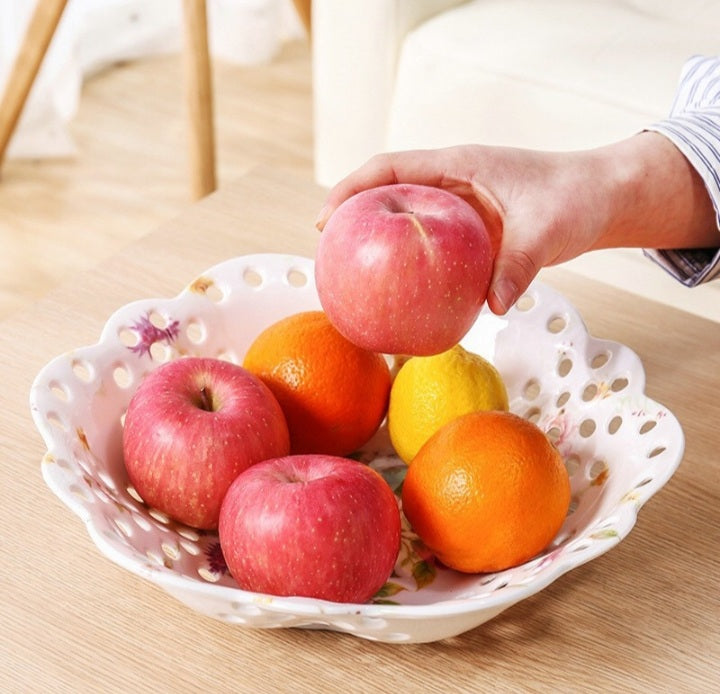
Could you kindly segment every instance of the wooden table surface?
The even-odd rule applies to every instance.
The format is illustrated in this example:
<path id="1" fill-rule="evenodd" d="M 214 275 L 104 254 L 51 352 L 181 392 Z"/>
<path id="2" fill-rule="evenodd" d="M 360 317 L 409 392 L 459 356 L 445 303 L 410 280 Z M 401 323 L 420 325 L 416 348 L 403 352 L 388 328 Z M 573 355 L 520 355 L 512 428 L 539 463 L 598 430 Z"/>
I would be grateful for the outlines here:
<path id="1" fill-rule="evenodd" d="M 720 690 L 720 434 L 720 329 L 713 323 L 557 269 L 542 272 L 544 281 L 560 289 L 581 312 L 591 333 L 626 344 L 640 355 L 646 370 L 648 395 L 674 411 L 686 433 L 686 455 L 676 475 L 641 511 L 637 525 L 625 540 L 605 555 L 570 572 L 544 590 L 472 631 L 440 643 L 410 645 L 376 643 L 337 633 L 308 630 L 249 630 L 200 616 L 157 588 L 106 560 L 94 546 L 81 522 L 46 488 L 39 469 L 44 447 L 29 415 L 28 396 L 32 380 L 45 363 L 63 351 L 96 341 L 109 314 L 127 302 L 153 296 L 173 296 L 206 268 L 229 257 L 255 252 L 286 252 L 312 256 L 318 236 L 312 225 L 324 193 L 311 183 L 276 171 L 260 170 L 207 199 L 87 273 L 73 277 L 34 306 L 0 323 L 1 387 L 0 441 L 2 596 L 0 687 L 4 692 L 329 692 L 582 691 L 703 692 Z"/>

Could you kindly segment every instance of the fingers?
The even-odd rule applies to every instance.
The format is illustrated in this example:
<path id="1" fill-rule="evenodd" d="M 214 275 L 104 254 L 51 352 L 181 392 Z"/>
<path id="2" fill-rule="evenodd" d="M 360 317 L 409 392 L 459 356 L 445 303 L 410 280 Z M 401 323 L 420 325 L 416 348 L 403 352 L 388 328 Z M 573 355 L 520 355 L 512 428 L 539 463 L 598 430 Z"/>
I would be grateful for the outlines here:
<path id="1" fill-rule="evenodd" d="M 490 287 L 487 297 L 487 303 L 491 311 L 497 315 L 504 315 L 527 289 L 542 267 L 542 263 L 534 258 L 533 254 L 520 250 L 514 249 L 499 253 L 496 258 Z"/>
<path id="2" fill-rule="evenodd" d="M 413 183 L 439 186 L 443 178 L 443 171 L 439 164 L 439 152 L 430 150 L 426 151 L 414 150 L 401 152 L 387 153 L 376 155 L 333 187 L 328 194 L 316 222 L 317 227 L 320 231 L 338 206 L 347 199 L 364 190 L 384 185 L 399 183 Z"/>
<path id="3" fill-rule="evenodd" d="M 480 170 L 498 185 L 519 169 L 519 176 L 526 175 L 527 164 L 518 165 L 518 153 L 514 150 L 495 150 L 466 146 L 431 150 L 413 150 L 376 155 L 333 187 L 329 192 L 315 224 L 321 231 L 334 211 L 347 199 L 360 192 L 374 187 L 399 183 L 410 183 L 434 186 L 448 190 L 462 197 L 478 211 L 486 225 L 496 257 L 490 288 L 487 297 L 488 307 L 496 314 L 503 316 L 526 290 L 539 271 L 550 259 L 546 257 L 550 250 L 547 243 L 541 243 L 537 231 L 530 236 L 517 231 L 528 227 L 528 220 L 516 220 L 507 227 L 508 195 L 487 186 L 478 179 L 475 173 Z M 517 187 L 514 183 L 510 186 L 511 192 Z M 533 219 L 529 224 L 536 227 Z"/>

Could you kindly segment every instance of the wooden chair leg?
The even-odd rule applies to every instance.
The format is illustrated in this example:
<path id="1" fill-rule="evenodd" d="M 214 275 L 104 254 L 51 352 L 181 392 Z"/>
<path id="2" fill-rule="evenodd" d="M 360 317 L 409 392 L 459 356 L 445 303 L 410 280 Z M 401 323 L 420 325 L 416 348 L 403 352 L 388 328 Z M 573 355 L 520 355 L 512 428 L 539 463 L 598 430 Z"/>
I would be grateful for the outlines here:
<path id="1" fill-rule="evenodd" d="M 296 11 L 309 37 L 311 36 L 311 16 L 312 4 L 311 0 L 293 0 Z"/>
<path id="2" fill-rule="evenodd" d="M 192 193 L 197 200 L 216 190 L 212 78 L 208 42 L 206 1 L 202 0 L 183 0 L 185 31 L 185 45 L 184 49 L 186 94 L 190 123 L 190 171 Z"/>
<path id="3" fill-rule="evenodd" d="M 68 0 L 38 0 L 21 46 L 8 79 L 0 106 L 0 166 L 3 160 L 6 149 L 21 114 L 31 88 Z"/>

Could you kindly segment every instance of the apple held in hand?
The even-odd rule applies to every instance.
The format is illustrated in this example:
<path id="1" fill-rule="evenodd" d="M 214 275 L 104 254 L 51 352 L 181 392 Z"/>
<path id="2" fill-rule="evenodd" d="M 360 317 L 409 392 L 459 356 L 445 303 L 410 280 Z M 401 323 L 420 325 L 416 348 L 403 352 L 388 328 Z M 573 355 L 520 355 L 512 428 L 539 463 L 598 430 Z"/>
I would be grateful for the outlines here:
<path id="1" fill-rule="evenodd" d="M 411 184 L 396 184 L 370 189 L 359 193 L 342 203 L 326 223 L 316 254 L 315 279 L 322 307 L 335 327 L 349 340 L 368 350 L 389 354 L 429 355 L 445 351 L 459 342 L 475 321 L 486 298 L 492 271 L 493 253 L 489 235 L 479 214 L 462 198 L 438 188 Z"/>
<path id="2" fill-rule="evenodd" d="M 241 589 L 283 596 L 301 596 L 340 602 L 365 603 L 382 587 L 392 572 L 400 548 L 400 516 L 397 502 L 391 488 L 378 473 L 361 463 L 345 458 L 316 454 L 305 454 L 283 457 L 258 464 L 242 473 L 231 486 L 222 505 L 219 526 L 220 542 L 228 567 Z"/>
<path id="3" fill-rule="evenodd" d="M 248 467 L 263 460 L 287 454 L 289 450 L 289 436 L 286 421 L 277 400 L 261 381 L 241 367 L 218 359 L 188 357 L 163 364 L 144 379 L 131 400 L 126 414 L 123 432 L 123 449 L 125 464 L 131 482 L 145 502 L 183 523 L 198 528 L 209 529 L 217 527 L 221 503 L 226 491 L 237 476 Z"/>

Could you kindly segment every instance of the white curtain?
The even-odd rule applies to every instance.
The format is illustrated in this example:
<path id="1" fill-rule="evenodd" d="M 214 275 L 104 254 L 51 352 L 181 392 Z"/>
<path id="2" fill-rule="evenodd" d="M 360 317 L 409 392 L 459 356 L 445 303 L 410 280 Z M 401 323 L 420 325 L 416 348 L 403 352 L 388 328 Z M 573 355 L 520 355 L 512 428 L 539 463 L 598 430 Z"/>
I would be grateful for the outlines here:
<path id="1" fill-rule="evenodd" d="M 178 52 L 182 44 L 182 9 L 180 0 L 69 0 L 6 153 L 6 157 L 52 157 L 72 155 L 75 151 L 67 126 L 77 112 L 83 79 L 115 63 L 157 54 Z M 246 65 L 272 60 L 283 41 L 303 35 L 302 29 L 290 0 L 207 0 L 211 52 L 215 58 Z M 41 0 L 0 0 L 0 93 L 5 84 L 36 2 Z"/>

